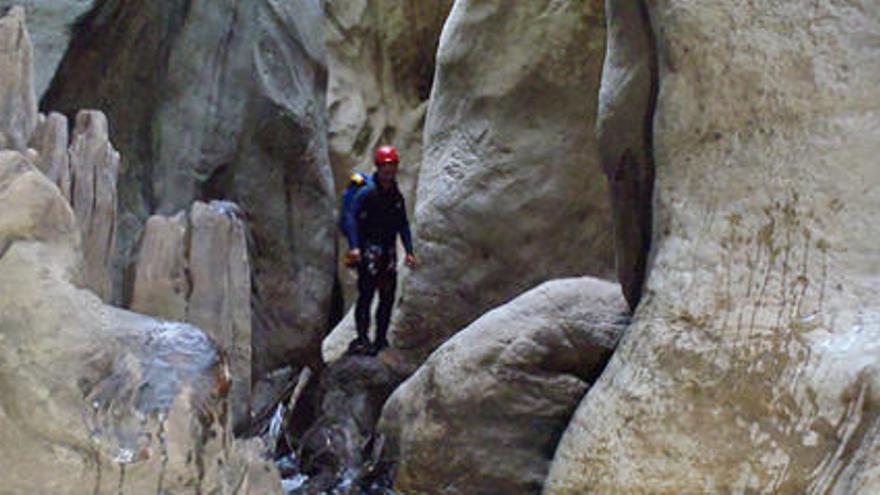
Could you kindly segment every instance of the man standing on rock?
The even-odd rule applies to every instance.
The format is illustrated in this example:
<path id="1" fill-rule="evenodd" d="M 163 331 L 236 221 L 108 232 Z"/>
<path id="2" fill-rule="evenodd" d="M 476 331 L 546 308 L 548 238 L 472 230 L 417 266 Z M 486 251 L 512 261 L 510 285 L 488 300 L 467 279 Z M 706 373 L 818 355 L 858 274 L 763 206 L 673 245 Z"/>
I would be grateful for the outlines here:
<path id="1" fill-rule="evenodd" d="M 358 270 L 358 298 L 355 311 L 357 336 L 349 347 L 354 352 L 366 350 L 374 355 L 387 345 L 387 335 L 396 287 L 396 241 L 399 234 L 406 251 L 405 264 L 412 268 L 416 262 L 404 200 L 395 179 L 399 162 L 398 154 L 394 146 L 381 146 L 374 151 L 375 173 L 356 192 L 350 206 L 343 208 L 342 228 L 349 244 L 348 260 Z M 371 346 L 367 335 L 370 323 L 370 308 L 375 291 L 379 291 L 379 304 L 376 313 L 376 339 Z"/>

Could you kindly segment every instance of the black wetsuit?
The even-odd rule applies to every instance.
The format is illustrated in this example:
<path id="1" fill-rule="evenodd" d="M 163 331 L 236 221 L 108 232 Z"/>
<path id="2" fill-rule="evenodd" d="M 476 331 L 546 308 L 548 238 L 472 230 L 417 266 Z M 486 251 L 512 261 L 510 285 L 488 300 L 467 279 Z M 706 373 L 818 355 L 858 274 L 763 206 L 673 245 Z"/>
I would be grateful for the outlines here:
<path id="1" fill-rule="evenodd" d="M 361 261 L 358 266 L 358 298 L 355 311 L 358 341 L 366 342 L 370 321 L 369 311 L 375 292 L 379 291 L 379 304 L 376 314 L 376 341 L 373 346 L 378 349 L 387 345 L 387 335 L 396 287 L 396 239 L 399 234 L 408 255 L 413 253 L 410 229 L 404 199 L 395 182 L 388 189 L 383 189 L 375 177 L 357 192 L 353 200 L 353 204 L 343 219 L 343 228 L 351 248 L 358 247 L 361 252 Z"/>

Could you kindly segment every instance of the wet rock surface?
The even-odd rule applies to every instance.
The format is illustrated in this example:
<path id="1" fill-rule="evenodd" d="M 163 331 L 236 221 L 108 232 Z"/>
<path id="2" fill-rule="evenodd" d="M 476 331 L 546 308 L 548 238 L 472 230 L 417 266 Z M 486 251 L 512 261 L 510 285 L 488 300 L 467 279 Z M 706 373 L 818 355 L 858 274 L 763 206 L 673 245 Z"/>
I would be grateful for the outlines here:
<path id="1" fill-rule="evenodd" d="M 276 462 L 283 477 L 286 495 L 340 493 L 364 495 L 393 495 L 391 475 L 393 466 L 384 459 L 385 437 L 376 432 L 376 425 L 385 400 L 404 377 L 396 372 L 382 355 L 375 357 L 363 355 L 347 354 L 329 366 L 318 371 L 304 370 L 293 383 L 271 421 L 261 431 L 268 444 L 273 446 Z"/>
<path id="2" fill-rule="evenodd" d="M 447 341 L 393 394 L 384 407 L 379 430 L 388 436 L 386 458 L 397 466 L 394 486 L 404 493 L 434 493 L 440 487 L 450 493 L 471 494 L 494 493 L 517 494 L 540 493 L 557 442 L 582 396 L 601 374 L 628 322 L 627 308 L 617 284 L 590 278 L 550 281 L 489 312 Z"/>
<path id="3" fill-rule="evenodd" d="M 651 239 L 654 174 L 652 139 L 654 108 L 657 89 L 657 66 L 653 35 L 647 8 L 642 1 L 623 2 L 606 0 L 605 5 L 607 32 L 606 52 L 599 95 L 597 134 L 601 161 L 610 189 L 614 230 L 617 277 L 630 308 L 634 310 L 640 300 L 645 279 Z"/>
<path id="4" fill-rule="evenodd" d="M 250 420 L 250 406 L 252 348 L 250 295 L 251 291 L 250 268 L 246 244 L 246 229 L 239 209 L 232 203 L 215 201 L 210 203 L 195 202 L 186 216 L 183 212 L 170 218 L 156 215 L 148 220 L 138 251 L 137 263 L 130 269 L 134 272 L 128 307 L 138 312 L 168 319 L 189 322 L 204 330 L 224 352 L 229 364 L 232 382 L 230 400 L 232 420 L 237 429 L 245 428 Z"/>
<path id="5" fill-rule="evenodd" d="M 870 493 L 877 490 L 878 372 L 880 317 L 877 302 L 880 261 L 876 247 L 880 170 L 875 164 L 880 148 L 880 68 L 876 46 L 864 42 L 880 36 L 880 4 L 875 1 L 840 4 L 801 2 L 755 6 L 675 0 L 648 3 L 657 44 L 660 88 L 654 122 L 654 147 L 656 172 L 653 251 L 646 289 L 633 323 L 608 366 L 577 411 L 558 448 L 544 493 L 553 495 L 616 491 L 798 493 Z"/>

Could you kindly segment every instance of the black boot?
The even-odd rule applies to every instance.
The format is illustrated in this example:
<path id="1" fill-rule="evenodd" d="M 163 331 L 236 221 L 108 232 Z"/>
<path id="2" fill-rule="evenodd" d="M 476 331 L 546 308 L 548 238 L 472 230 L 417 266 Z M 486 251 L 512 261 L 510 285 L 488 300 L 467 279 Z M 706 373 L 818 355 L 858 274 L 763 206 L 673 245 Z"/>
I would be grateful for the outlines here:
<path id="1" fill-rule="evenodd" d="M 370 345 L 369 351 L 369 355 L 374 356 L 378 355 L 378 353 L 389 345 L 387 340 L 384 338 L 379 338 Z"/>
<path id="2" fill-rule="evenodd" d="M 369 341 L 367 337 L 362 335 L 358 335 L 354 340 L 352 340 L 348 347 L 347 353 L 353 355 L 365 354 L 369 354 L 372 348 Z"/>

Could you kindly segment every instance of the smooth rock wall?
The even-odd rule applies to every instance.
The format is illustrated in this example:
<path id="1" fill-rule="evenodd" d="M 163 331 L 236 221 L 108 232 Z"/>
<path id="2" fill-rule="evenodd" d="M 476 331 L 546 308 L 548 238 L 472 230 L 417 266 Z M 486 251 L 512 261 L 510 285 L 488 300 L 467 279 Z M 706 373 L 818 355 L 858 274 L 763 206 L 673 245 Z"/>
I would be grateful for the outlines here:
<path id="1" fill-rule="evenodd" d="M 880 51 L 872 40 L 880 39 L 880 2 L 709 3 L 685 0 L 648 3 L 657 44 L 660 82 L 653 134 L 656 170 L 652 252 L 645 292 L 632 325 L 599 381 L 586 396 L 558 447 L 544 493 L 627 492 L 873 493 L 880 485 L 876 452 L 880 398 L 877 394 L 880 326 L 880 252 L 876 247 L 880 184 Z"/>
<path id="2" fill-rule="evenodd" d="M 605 38 L 602 2 L 512 2 L 463 0 L 455 3 L 441 36 L 436 77 L 426 122 L 424 159 L 419 179 L 415 217 L 415 248 L 422 263 L 417 269 L 405 272 L 391 334 L 392 343 L 417 364 L 445 340 L 488 310 L 545 280 L 572 275 L 610 276 L 613 269 L 613 245 L 606 182 L 600 168 L 595 133 L 598 94 Z"/>

